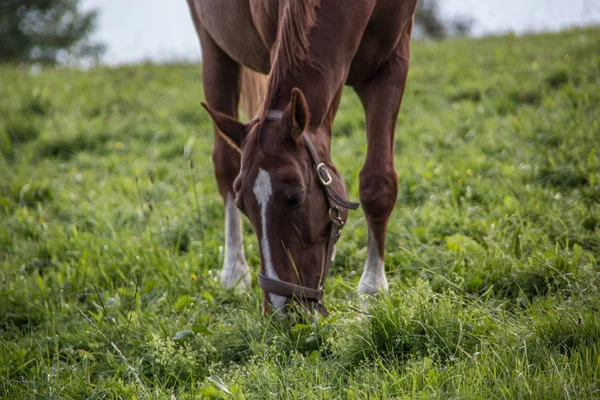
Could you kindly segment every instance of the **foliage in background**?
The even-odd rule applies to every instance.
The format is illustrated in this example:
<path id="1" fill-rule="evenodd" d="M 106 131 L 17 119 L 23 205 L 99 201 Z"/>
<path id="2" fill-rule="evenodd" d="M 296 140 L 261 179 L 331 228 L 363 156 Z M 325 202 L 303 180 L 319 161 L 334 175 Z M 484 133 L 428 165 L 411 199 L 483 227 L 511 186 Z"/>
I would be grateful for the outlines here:
<path id="1" fill-rule="evenodd" d="M 64 62 L 72 60 L 97 60 L 105 50 L 104 45 L 90 42 L 90 36 L 96 28 L 97 11 L 81 11 L 80 0 L 5 0 L 0 3 L 0 62 L 30 62 L 49 63 Z M 449 36 L 469 34 L 472 21 L 465 18 L 445 19 L 440 15 L 438 0 L 420 0 L 415 17 L 416 24 L 415 35 L 438 39 Z"/>
<path id="2" fill-rule="evenodd" d="M 391 290 L 363 313 L 356 292 L 367 251 L 367 224 L 360 209 L 350 215 L 329 274 L 325 301 L 332 315 L 294 325 L 261 315 L 261 293 L 255 281 L 259 262 L 257 239 L 244 220 L 244 247 L 255 283 L 250 294 L 226 292 L 216 279 L 223 260 L 223 204 L 217 192 L 211 160 L 213 125 L 198 103 L 203 98 L 199 65 L 142 65 L 84 71 L 61 68 L 28 69 L 0 66 L 0 399 L 26 398 L 330 399 L 596 399 L 600 397 L 600 117 L 600 30 L 592 28 L 553 34 L 412 43 L 411 69 L 397 128 L 395 164 L 398 172 L 399 196 L 389 224 L 385 261 Z M 364 113 L 356 94 L 346 89 L 335 121 L 332 156 L 354 199 L 358 198 L 358 173 L 365 157 Z"/>
<path id="3" fill-rule="evenodd" d="M 473 20 L 467 17 L 456 17 L 452 19 L 446 19 L 440 13 L 439 0 L 419 0 L 415 16 L 415 20 L 414 37 L 425 37 L 435 39 L 442 39 L 448 36 L 467 36 L 470 32 L 473 24 Z"/>
<path id="4" fill-rule="evenodd" d="M 0 4 L 0 62 L 28 62 L 51 63 L 62 62 L 72 59 L 95 59 L 101 55 L 104 50 L 103 45 L 90 42 L 90 36 L 96 27 L 97 11 L 82 11 L 78 0 L 3 0 Z"/>

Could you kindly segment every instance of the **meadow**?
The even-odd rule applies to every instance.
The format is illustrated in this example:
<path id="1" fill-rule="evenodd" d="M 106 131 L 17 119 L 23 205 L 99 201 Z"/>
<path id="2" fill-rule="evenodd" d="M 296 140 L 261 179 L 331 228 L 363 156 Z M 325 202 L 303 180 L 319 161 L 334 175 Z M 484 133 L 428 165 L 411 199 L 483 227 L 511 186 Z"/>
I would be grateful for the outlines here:
<path id="1" fill-rule="evenodd" d="M 340 399 L 556 399 L 592 399 L 600 396 L 600 29 L 590 28 L 547 34 L 413 43 L 411 69 L 396 136 L 399 197 L 390 221 L 385 260 L 391 290 L 362 310 L 356 291 L 366 253 L 366 223 L 361 210 L 351 213 L 328 278 L 325 301 L 331 314 L 292 326 L 261 313 L 262 294 L 255 281 L 259 260 L 256 238 L 248 221 L 244 221 L 246 255 L 253 270 L 253 292 L 240 295 L 223 290 L 217 279 L 223 256 L 223 206 L 215 185 L 211 160 L 212 124 L 199 103 L 203 99 L 200 66 L 188 64 L 99 67 L 88 70 L 0 66 L 0 398 Z M 358 175 L 365 153 L 364 113 L 355 93 L 346 89 L 334 127 L 334 160 L 354 199 L 358 199 Z"/>

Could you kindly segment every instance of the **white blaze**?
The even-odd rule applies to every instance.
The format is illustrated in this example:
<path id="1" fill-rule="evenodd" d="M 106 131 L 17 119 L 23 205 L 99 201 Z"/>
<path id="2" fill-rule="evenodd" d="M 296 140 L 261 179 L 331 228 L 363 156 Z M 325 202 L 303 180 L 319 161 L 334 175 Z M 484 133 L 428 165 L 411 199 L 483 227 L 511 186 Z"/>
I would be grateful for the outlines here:
<path id="1" fill-rule="evenodd" d="M 266 275 L 270 278 L 276 280 L 280 280 L 273 266 L 267 234 L 267 221 L 266 216 L 267 206 L 272 195 L 272 188 L 270 175 L 264 169 L 260 169 L 253 187 L 253 191 L 256 197 L 257 202 L 261 210 L 261 246 Z M 270 300 L 275 309 L 282 308 L 285 304 L 286 298 L 282 296 L 276 295 L 269 293 Z"/>

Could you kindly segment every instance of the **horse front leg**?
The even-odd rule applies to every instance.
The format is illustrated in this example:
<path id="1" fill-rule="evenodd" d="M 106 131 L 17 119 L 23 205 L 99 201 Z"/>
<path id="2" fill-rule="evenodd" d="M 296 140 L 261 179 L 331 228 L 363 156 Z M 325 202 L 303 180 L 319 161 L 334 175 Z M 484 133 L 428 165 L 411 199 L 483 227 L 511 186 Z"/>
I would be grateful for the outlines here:
<path id="1" fill-rule="evenodd" d="M 395 56 L 378 70 L 377 74 L 369 79 L 366 83 L 355 88 L 362 102 L 366 112 L 367 150 L 366 160 L 360 174 L 360 198 L 369 228 L 367 257 L 358 288 L 361 294 L 374 295 L 388 288 L 384 265 L 384 253 L 388 220 L 396 202 L 398 186 L 396 172 L 394 166 L 394 139 L 396 122 L 405 86 L 408 69 L 408 52 L 399 45 Z"/>
<path id="2" fill-rule="evenodd" d="M 244 254 L 241 215 L 234 202 L 233 183 L 240 170 L 240 153 L 228 144 L 215 126 L 214 144 L 212 157 L 217 185 L 225 204 L 225 240 L 224 261 L 220 276 L 220 281 L 225 288 L 240 291 L 248 291 L 251 287 L 251 276 Z M 203 57 L 203 83 L 206 102 L 214 109 L 237 119 L 240 92 L 241 66 L 222 51 L 210 36 L 203 28 L 195 12 L 194 5 L 190 2 L 191 13 L 201 42 Z"/>

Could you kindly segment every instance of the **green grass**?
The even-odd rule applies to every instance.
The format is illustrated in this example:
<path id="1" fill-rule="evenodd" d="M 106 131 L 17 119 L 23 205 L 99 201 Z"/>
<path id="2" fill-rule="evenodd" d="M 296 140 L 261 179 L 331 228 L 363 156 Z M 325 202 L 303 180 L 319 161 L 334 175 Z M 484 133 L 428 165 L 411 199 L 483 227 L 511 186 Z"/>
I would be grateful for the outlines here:
<path id="1" fill-rule="evenodd" d="M 332 316 L 293 326 L 260 315 L 261 294 L 256 284 L 251 294 L 236 295 L 221 288 L 217 278 L 222 259 L 223 229 L 222 202 L 217 194 L 211 163 L 212 125 L 198 103 L 203 99 L 198 65 L 145 65 L 85 71 L 0 67 L 0 396 L 4 398 L 272 398 L 451 398 L 474 399 L 529 398 L 597 398 L 600 394 L 600 117 L 600 30 L 591 28 L 554 34 L 413 44 L 411 72 L 398 124 L 396 161 L 400 192 L 389 226 L 386 261 L 391 290 L 362 314 L 356 288 L 366 253 L 367 226 L 362 211 L 352 212 L 330 272 L 326 300 Z M 335 125 L 334 158 L 354 199 L 358 198 L 358 171 L 364 158 L 364 114 L 354 92 L 346 90 Z M 256 239 L 245 221 L 245 249 L 255 273 L 259 262 Z"/>

